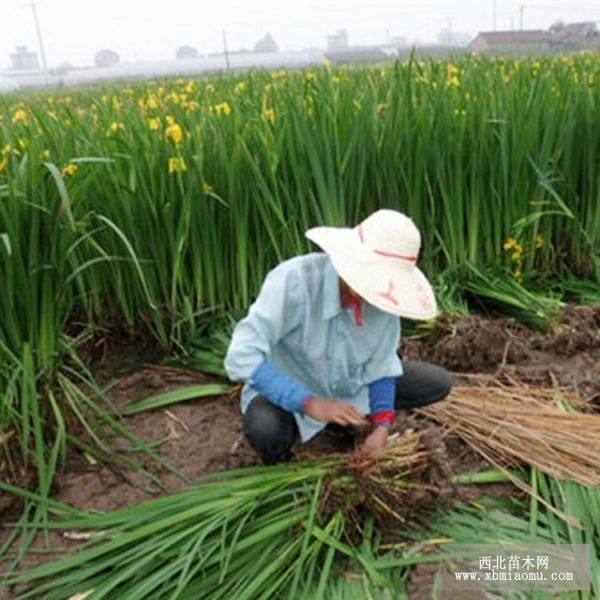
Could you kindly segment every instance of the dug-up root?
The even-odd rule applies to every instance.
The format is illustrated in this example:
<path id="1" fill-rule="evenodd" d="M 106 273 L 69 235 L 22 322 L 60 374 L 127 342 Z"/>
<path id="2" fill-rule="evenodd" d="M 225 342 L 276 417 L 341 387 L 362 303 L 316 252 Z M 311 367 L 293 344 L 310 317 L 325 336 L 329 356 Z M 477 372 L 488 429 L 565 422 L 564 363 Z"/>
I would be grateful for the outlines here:
<path id="1" fill-rule="evenodd" d="M 600 486 L 600 415 L 581 412 L 582 402 L 574 398 L 569 398 L 563 391 L 552 388 L 536 388 L 525 386 L 493 386 L 485 388 L 457 387 L 447 401 L 422 409 L 421 413 L 454 432 L 492 463 L 505 467 L 529 464 L 558 479 L 572 480 L 588 486 Z"/>
<path id="2" fill-rule="evenodd" d="M 421 508 L 437 496 L 437 488 L 428 483 L 427 473 L 430 467 L 431 454 L 426 442 L 424 432 L 408 429 L 378 454 L 367 455 L 359 452 L 339 455 L 340 461 L 325 483 L 325 488 L 320 507 L 322 513 L 331 513 L 340 510 L 344 513 L 350 524 L 358 525 L 364 512 L 371 514 L 379 522 L 400 524 L 405 522 L 410 514 L 417 508 Z"/>

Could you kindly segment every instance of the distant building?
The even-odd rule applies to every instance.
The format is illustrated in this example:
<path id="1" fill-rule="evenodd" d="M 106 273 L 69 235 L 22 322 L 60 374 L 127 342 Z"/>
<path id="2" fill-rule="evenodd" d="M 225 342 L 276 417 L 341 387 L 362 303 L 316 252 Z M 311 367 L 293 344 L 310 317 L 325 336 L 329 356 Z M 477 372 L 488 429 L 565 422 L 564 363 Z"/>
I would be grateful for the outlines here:
<path id="1" fill-rule="evenodd" d="M 256 42 L 254 49 L 254 53 L 271 53 L 278 52 L 278 46 L 274 39 L 268 31 L 263 38 Z"/>
<path id="2" fill-rule="evenodd" d="M 396 35 L 391 37 L 390 41 L 390 45 L 396 47 L 403 47 L 408 46 L 408 37 Z"/>
<path id="3" fill-rule="evenodd" d="M 469 49 L 475 52 L 496 51 L 513 51 L 546 49 L 550 47 L 551 37 L 550 32 L 543 30 L 524 30 L 514 31 L 507 31 L 480 32 L 476 37 L 469 45 Z"/>
<path id="4" fill-rule="evenodd" d="M 464 47 L 468 45 L 471 37 L 470 35 L 459 31 L 454 31 L 449 28 L 444 28 L 439 31 L 437 36 L 437 40 L 439 44 L 445 46 Z"/>
<path id="5" fill-rule="evenodd" d="M 551 39 L 552 46 L 573 48 L 600 47 L 600 35 L 595 22 L 583 22 L 567 24 L 559 22 L 550 27 Z"/>
<path id="6" fill-rule="evenodd" d="M 356 46 L 333 50 L 326 50 L 325 55 L 326 59 L 334 65 L 340 65 L 361 62 L 376 62 L 388 59 L 388 56 L 381 47 L 368 47 Z"/>
<path id="7" fill-rule="evenodd" d="M 12 69 L 16 71 L 23 71 L 38 70 L 40 66 L 37 53 L 28 50 L 26 46 L 17 46 L 15 52 L 10 55 Z"/>
<path id="8" fill-rule="evenodd" d="M 327 51 L 333 51 L 342 50 L 349 47 L 349 40 L 348 33 L 346 29 L 339 29 L 335 34 L 331 34 L 327 36 Z"/>
<path id="9" fill-rule="evenodd" d="M 193 47 L 188 45 L 184 45 L 179 47 L 176 51 L 176 59 L 180 60 L 191 59 L 197 59 L 199 56 L 198 50 Z"/>
<path id="10" fill-rule="evenodd" d="M 443 28 L 438 32 L 437 36 L 437 40 L 439 44 L 444 45 L 452 45 L 452 38 L 453 34 L 451 29 L 447 28 Z"/>
<path id="11" fill-rule="evenodd" d="M 97 67 L 102 68 L 117 65 L 120 61 L 119 55 L 115 51 L 108 49 L 104 49 L 97 52 L 94 58 L 94 62 Z"/>

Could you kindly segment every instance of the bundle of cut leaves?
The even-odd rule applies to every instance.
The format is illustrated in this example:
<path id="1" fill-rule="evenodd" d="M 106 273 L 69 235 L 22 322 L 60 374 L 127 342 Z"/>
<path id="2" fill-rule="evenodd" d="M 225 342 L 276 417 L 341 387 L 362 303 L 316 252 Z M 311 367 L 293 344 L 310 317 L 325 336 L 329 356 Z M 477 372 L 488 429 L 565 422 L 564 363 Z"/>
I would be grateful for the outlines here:
<path id="1" fill-rule="evenodd" d="M 531 465 L 560 480 L 572 480 L 591 487 L 600 485 L 600 415 L 574 410 L 583 406 L 582 401 L 567 395 L 564 391 L 553 388 L 534 388 L 526 386 L 508 386 L 497 385 L 483 388 L 471 387 L 457 387 L 449 400 L 422 410 L 422 413 L 453 431 L 493 464 L 505 467 L 526 464 Z"/>
<path id="2" fill-rule="evenodd" d="M 318 581 L 318 589 L 325 589 L 337 552 L 358 561 L 371 579 L 379 585 L 386 585 L 386 578 L 373 563 L 342 540 L 349 534 L 350 514 L 366 500 L 388 516 L 401 519 L 396 507 L 410 504 L 407 497 L 411 489 L 419 486 L 417 474 L 426 467 L 428 454 L 419 433 L 409 430 L 374 459 L 359 458 L 355 455 L 336 455 L 301 463 L 246 469 L 218 474 L 184 491 L 110 514 L 84 513 L 53 504 L 55 512 L 61 513 L 48 527 L 88 540 L 73 556 L 9 577 L 7 584 L 28 586 L 21 597 L 68 598 L 125 598 L 129 600 L 153 598 L 250 598 L 297 597 L 296 592 Z"/>

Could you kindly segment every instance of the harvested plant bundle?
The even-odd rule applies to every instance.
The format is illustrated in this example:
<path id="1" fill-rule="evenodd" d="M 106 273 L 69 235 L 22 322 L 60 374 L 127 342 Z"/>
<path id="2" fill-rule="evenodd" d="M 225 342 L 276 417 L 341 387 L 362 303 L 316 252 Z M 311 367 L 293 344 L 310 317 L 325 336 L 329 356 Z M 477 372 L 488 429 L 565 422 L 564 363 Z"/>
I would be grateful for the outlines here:
<path id="1" fill-rule="evenodd" d="M 422 413 L 453 431 L 491 462 L 505 466 L 513 466 L 525 463 L 537 467 L 544 472 L 560 479 L 568 479 L 590 486 L 600 485 L 600 415 L 564 410 L 558 402 L 557 390 L 519 386 L 504 387 L 493 386 L 484 388 L 468 387 L 457 387 L 449 400 L 424 409 Z"/>
<path id="2" fill-rule="evenodd" d="M 294 591 L 319 579 L 326 582 L 336 552 L 355 558 L 375 581 L 386 579 L 341 540 L 347 526 L 347 509 L 355 510 L 366 495 L 384 511 L 390 497 L 399 503 L 408 489 L 407 480 L 427 463 L 427 453 L 421 445 L 421 434 L 409 431 L 383 451 L 378 460 L 358 460 L 353 456 L 338 455 L 303 463 L 246 469 L 217 475 L 184 491 L 110 514 L 76 514 L 51 525 L 53 529 L 85 531 L 79 537 L 89 537 L 86 547 L 70 557 L 11 578 L 10 583 L 28 583 L 42 579 L 37 587 L 25 593 L 23 597 L 42 596 L 48 599 L 69 598 L 77 594 L 86 594 L 87 600 L 102 598 L 237 598 L 271 597 L 284 589 L 294 597 Z M 347 499 L 343 505 L 331 501 L 330 489 Z M 361 485 L 369 482 L 367 491 L 361 495 Z"/>

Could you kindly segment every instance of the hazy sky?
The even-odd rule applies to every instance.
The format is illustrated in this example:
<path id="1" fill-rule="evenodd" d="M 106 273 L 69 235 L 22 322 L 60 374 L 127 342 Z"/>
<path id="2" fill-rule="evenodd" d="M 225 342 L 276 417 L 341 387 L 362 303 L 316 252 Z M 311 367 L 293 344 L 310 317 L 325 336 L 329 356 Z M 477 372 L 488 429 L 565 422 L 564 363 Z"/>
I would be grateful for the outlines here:
<path id="1" fill-rule="evenodd" d="M 494 0 L 329 0 L 301 2 L 292 0 L 36 0 L 49 64 L 54 67 L 66 61 L 76 65 L 91 64 L 95 51 L 107 47 L 116 50 L 124 60 L 171 58 L 179 44 L 195 45 L 202 54 L 222 49 L 221 29 L 225 27 L 230 49 L 252 46 L 266 31 L 270 31 L 283 50 L 311 46 L 324 47 L 326 34 L 340 27 L 348 30 L 352 44 L 384 43 L 387 34 L 406 36 L 409 40 L 434 41 L 439 30 L 447 26 L 451 18 L 453 31 L 471 33 L 492 28 Z M 570 21 L 600 20 L 600 0 L 496 0 L 498 29 L 518 28 L 519 6 L 524 3 L 525 28 L 544 28 L 559 19 Z M 0 0 L 0 70 L 10 65 L 8 56 L 17 44 L 38 49 L 29 0 Z"/>

